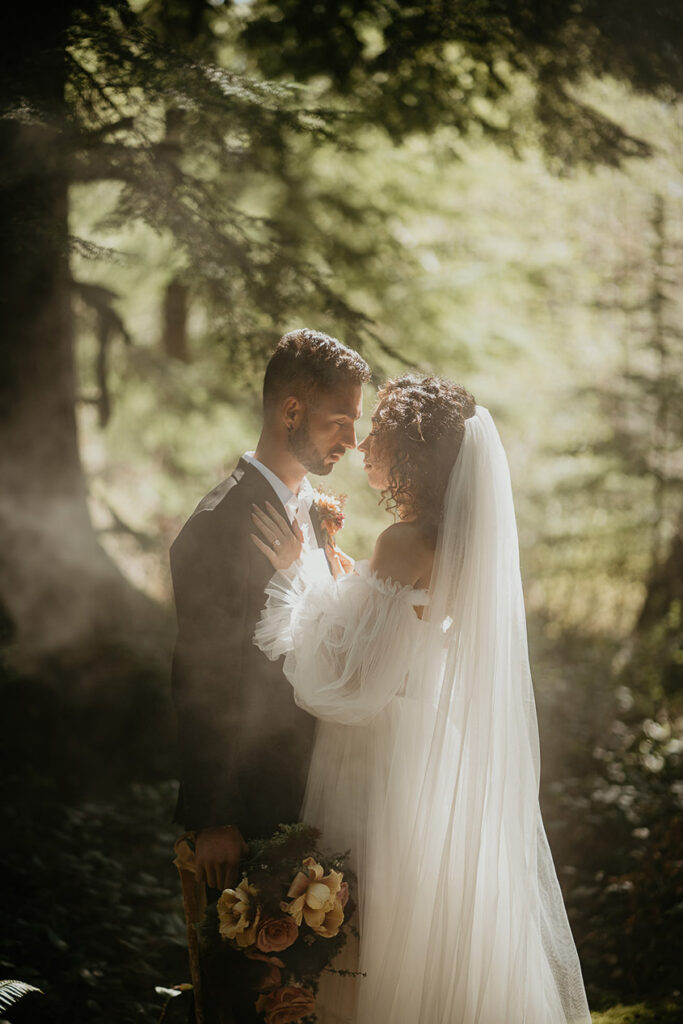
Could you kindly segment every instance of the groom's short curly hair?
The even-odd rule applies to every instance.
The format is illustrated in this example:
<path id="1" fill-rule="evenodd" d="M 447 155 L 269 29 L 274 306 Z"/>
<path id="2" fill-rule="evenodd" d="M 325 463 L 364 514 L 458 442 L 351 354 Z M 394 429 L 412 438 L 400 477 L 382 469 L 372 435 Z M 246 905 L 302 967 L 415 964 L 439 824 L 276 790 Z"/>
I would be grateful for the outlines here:
<path id="1" fill-rule="evenodd" d="M 371 380 L 371 371 L 366 361 L 354 350 L 344 345 L 340 341 L 321 332 L 306 328 L 301 328 L 285 334 L 280 340 L 267 365 L 263 387 L 264 412 L 269 413 L 278 402 L 291 395 L 298 397 L 310 397 L 317 389 L 331 390 L 346 384 L 362 384 Z"/>

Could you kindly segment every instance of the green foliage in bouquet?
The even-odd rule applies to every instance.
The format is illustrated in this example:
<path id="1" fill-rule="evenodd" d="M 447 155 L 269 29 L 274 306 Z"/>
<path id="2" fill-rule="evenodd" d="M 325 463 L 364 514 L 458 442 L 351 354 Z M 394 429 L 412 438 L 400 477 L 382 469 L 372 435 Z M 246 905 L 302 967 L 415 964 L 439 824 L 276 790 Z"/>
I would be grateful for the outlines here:
<path id="1" fill-rule="evenodd" d="M 334 969 L 331 964 L 355 930 L 350 922 L 355 907 L 342 869 L 348 854 L 329 856 L 318 850 L 319 831 L 303 824 L 281 825 L 271 838 L 251 842 L 241 866 L 242 879 L 235 888 L 224 890 L 216 902 L 210 904 L 198 929 L 203 960 L 210 965 L 211 976 L 225 978 L 225 985 L 238 978 L 240 989 L 253 989 L 256 1009 L 268 1021 L 274 1013 L 278 1020 L 301 1021 L 315 1019 L 315 997 L 322 971 Z"/>

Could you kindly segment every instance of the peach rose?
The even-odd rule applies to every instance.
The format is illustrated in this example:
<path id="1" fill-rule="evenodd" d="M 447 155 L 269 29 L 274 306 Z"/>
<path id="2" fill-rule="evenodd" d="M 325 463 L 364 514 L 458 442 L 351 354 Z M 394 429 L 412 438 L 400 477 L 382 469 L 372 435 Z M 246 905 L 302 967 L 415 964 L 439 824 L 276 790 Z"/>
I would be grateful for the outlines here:
<path id="1" fill-rule="evenodd" d="M 281 982 L 281 971 L 285 966 L 282 960 L 276 957 L 270 957 L 255 950 L 249 950 L 245 954 L 248 959 L 265 963 L 268 967 L 268 971 L 263 977 L 258 987 L 259 992 L 266 992 L 278 987 Z"/>
<path id="2" fill-rule="evenodd" d="M 293 1024 L 312 1014 L 315 1009 L 315 997 L 312 991 L 298 985 L 289 985 L 266 994 L 260 996 L 255 1005 L 256 1010 L 264 1015 L 265 1024 Z"/>
<path id="3" fill-rule="evenodd" d="M 272 952 L 277 952 L 287 949 L 298 939 L 299 929 L 296 923 L 290 915 L 281 917 L 269 917 L 262 921 L 258 931 L 256 942 L 258 949 L 265 953 Z"/>
<path id="4" fill-rule="evenodd" d="M 260 915 L 256 902 L 258 892 L 256 888 L 248 884 L 248 879 L 244 878 L 236 889 L 228 889 L 224 890 L 218 901 L 217 906 L 219 921 L 219 932 L 224 939 L 233 940 L 242 948 L 253 945 L 256 939 Z"/>

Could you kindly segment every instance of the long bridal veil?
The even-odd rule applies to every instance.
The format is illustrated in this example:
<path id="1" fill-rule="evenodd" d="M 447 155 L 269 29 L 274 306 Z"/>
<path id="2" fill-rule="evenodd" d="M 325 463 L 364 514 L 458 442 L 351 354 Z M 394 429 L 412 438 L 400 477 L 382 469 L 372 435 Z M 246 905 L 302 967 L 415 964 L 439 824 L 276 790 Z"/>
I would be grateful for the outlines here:
<path id="1" fill-rule="evenodd" d="M 324 565 L 312 562 L 273 577 L 254 641 L 272 658 L 285 654 L 283 669 L 298 702 L 320 719 L 302 813 L 332 849 L 350 848 L 358 879 L 361 982 L 324 977 L 318 1005 L 327 1024 L 591 1024 L 579 964 L 540 814 L 538 735 L 528 653 L 515 517 L 507 458 L 489 411 L 479 406 L 469 420 L 448 484 L 429 595 L 378 577 L 366 567 L 335 582 Z M 426 607 L 421 621 L 415 614 L 414 605 Z"/>
<path id="2" fill-rule="evenodd" d="M 359 1021 L 383 1020 L 397 1024 L 587 1024 L 591 1022 L 578 960 L 538 806 L 539 754 L 536 715 L 529 664 L 517 534 L 508 462 L 490 413 L 480 406 L 467 422 L 464 439 L 448 484 L 426 619 L 429 636 L 421 648 L 421 665 L 406 694 L 411 709 L 397 739 L 382 812 L 368 827 L 377 833 L 368 843 L 386 854 L 367 866 L 376 874 L 366 880 L 368 933 L 362 939 L 377 951 L 361 989 Z M 391 899 L 380 898 L 382 873 L 389 872 L 394 887 Z"/>

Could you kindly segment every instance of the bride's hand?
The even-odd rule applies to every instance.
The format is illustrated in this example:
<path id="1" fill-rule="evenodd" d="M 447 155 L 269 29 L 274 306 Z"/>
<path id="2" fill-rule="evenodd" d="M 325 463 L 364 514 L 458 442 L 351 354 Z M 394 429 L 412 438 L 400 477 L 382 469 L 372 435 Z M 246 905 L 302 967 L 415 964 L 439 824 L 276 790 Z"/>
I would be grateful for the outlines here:
<path id="1" fill-rule="evenodd" d="M 255 534 L 251 534 L 252 541 L 265 555 L 276 570 L 285 570 L 300 557 L 303 545 L 303 535 L 296 520 L 291 524 L 272 506 L 270 502 L 266 502 L 267 513 L 252 504 L 252 519 L 255 525 L 265 538 L 265 542 Z"/>
<path id="2" fill-rule="evenodd" d="M 331 542 L 325 545 L 325 552 L 335 580 L 344 575 L 352 573 L 355 567 L 355 562 L 339 548 Z"/>

